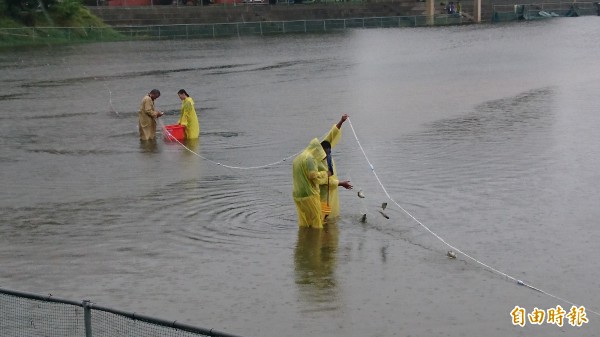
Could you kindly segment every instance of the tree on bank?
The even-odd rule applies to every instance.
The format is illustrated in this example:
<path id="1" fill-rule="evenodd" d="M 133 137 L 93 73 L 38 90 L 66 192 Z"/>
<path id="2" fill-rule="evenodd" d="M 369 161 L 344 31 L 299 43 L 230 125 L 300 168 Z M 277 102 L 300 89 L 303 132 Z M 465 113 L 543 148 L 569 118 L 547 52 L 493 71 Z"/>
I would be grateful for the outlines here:
<path id="1" fill-rule="evenodd" d="M 109 27 L 99 18 L 95 16 L 82 4 L 81 0 L 0 0 L 0 49 L 18 46 L 48 45 L 85 42 L 116 41 L 124 38 L 121 34 Z"/>
<path id="2" fill-rule="evenodd" d="M 0 18 L 12 20 L 19 24 L 28 26 L 45 25 L 53 26 L 58 25 L 70 25 L 78 17 L 85 13 L 82 12 L 90 12 L 85 9 L 80 0 L 0 0 Z"/>

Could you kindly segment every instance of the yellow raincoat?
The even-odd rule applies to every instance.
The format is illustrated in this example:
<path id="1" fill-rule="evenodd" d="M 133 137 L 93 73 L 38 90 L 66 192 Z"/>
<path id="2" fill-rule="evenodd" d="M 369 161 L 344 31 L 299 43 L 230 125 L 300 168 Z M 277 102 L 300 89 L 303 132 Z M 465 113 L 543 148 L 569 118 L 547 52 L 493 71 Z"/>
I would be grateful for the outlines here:
<path id="1" fill-rule="evenodd" d="M 158 111 L 155 110 L 154 102 L 150 96 L 146 95 L 141 102 L 140 109 L 138 113 L 139 119 L 139 131 L 141 140 L 151 140 L 155 139 L 156 131 L 156 119 L 158 116 Z"/>
<path id="2" fill-rule="evenodd" d="M 178 124 L 185 126 L 185 139 L 197 139 L 199 136 L 200 129 L 197 115 L 194 106 L 194 102 L 191 97 L 187 97 L 182 101 L 181 114 Z"/>
<path id="3" fill-rule="evenodd" d="M 320 201 L 325 204 L 328 204 L 331 209 L 331 212 L 328 218 L 337 218 L 340 213 L 339 202 L 338 185 L 339 181 L 335 162 L 332 157 L 332 163 L 334 174 L 327 179 L 324 184 L 320 185 Z M 332 150 L 342 137 L 342 132 L 335 124 L 323 139 L 324 141 L 328 141 L 331 145 Z M 328 169 L 326 160 L 321 160 L 319 164 L 319 171 L 327 171 Z"/>
<path id="4" fill-rule="evenodd" d="M 309 144 L 293 161 L 292 169 L 293 179 L 293 196 L 297 211 L 298 217 L 298 225 L 301 227 L 323 228 L 323 224 L 321 212 L 319 185 L 327 183 L 327 171 L 319 171 L 319 164 L 326 154 L 317 138 L 314 138 Z"/>

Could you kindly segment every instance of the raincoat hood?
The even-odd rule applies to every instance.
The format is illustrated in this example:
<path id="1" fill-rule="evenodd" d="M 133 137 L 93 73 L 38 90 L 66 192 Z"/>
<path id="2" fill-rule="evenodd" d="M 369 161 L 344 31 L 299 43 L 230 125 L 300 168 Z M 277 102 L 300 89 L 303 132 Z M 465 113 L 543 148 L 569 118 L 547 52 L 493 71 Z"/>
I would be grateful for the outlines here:
<path id="1" fill-rule="evenodd" d="M 327 155 L 325 151 L 321 145 L 319 140 L 317 139 L 319 138 L 315 138 L 313 139 L 312 139 L 305 151 L 307 151 L 318 161 L 320 161 L 324 159 Z"/>

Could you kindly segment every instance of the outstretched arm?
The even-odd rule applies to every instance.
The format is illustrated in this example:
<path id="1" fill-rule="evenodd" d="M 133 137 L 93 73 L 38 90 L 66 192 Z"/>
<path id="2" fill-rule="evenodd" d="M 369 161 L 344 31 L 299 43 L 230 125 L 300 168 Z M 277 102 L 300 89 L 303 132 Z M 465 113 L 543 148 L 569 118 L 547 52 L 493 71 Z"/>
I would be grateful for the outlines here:
<path id="1" fill-rule="evenodd" d="M 349 116 L 347 115 L 349 114 L 343 114 L 340 120 L 336 125 L 337 129 L 341 129 L 342 124 L 346 121 Z"/>
<path id="2" fill-rule="evenodd" d="M 349 190 L 353 188 L 353 187 L 350 183 L 350 181 L 339 181 L 338 186 L 340 186 L 344 187 L 344 188 Z"/>

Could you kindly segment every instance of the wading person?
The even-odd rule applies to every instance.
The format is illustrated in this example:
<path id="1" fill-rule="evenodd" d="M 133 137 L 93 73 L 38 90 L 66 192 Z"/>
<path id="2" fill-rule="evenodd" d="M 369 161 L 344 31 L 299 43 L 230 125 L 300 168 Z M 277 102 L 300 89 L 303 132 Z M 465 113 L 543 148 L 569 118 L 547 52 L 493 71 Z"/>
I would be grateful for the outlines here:
<path id="1" fill-rule="evenodd" d="M 330 172 L 329 176 L 326 183 L 320 185 L 320 200 L 324 213 L 331 212 L 328 214 L 322 214 L 329 219 L 334 219 L 339 217 L 340 211 L 339 205 L 338 186 L 342 186 L 346 189 L 352 189 L 352 186 L 348 180 L 342 181 L 338 179 L 336 166 L 331 154 L 331 150 L 335 147 L 341 138 L 342 134 L 341 128 L 343 123 L 346 121 L 349 116 L 344 113 L 338 123 L 332 126 L 329 132 L 324 138 L 321 144 L 326 153 L 326 158 L 320 162 L 319 170 L 326 170 Z"/>
<path id="2" fill-rule="evenodd" d="M 296 206 L 299 227 L 323 228 L 323 219 L 321 210 L 319 185 L 327 183 L 328 171 L 319 171 L 319 163 L 327 156 L 318 139 L 314 138 L 304 150 L 299 155 L 294 158 L 292 166 L 293 190 L 293 198 Z"/>
<path id="3" fill-rule="evenodd" d="M 181 114 L 179 119 L 178 124 L 185 126 L 185 139 L 198 139 L 200 130 L 197 114 L 195 110 L 194 103 L 193 99 L 189 95 L 184 89 L 178 90 L 178 95 L 182 102 L 181 110 Z"/>
<path id="4" fill-rule="evenodd" d="M 157 111 L 155 108 L 154 102 L 160 95 L 160 91 L 156 89 L 152 89 L 142 100 L 139 112 L 138 111 L 139 119 L 139 126 L 140 140 L 144 141 L 149 140 L 154 140 L 156 133 L 156 119 L 163 115 L 163 112 Z"/>

